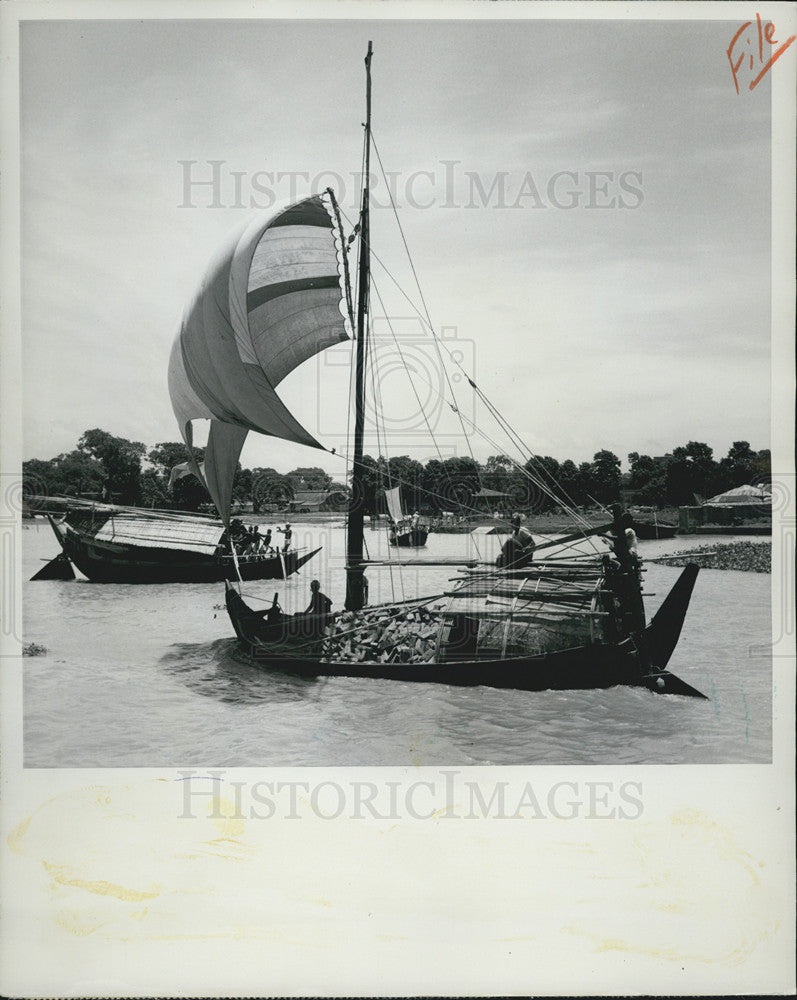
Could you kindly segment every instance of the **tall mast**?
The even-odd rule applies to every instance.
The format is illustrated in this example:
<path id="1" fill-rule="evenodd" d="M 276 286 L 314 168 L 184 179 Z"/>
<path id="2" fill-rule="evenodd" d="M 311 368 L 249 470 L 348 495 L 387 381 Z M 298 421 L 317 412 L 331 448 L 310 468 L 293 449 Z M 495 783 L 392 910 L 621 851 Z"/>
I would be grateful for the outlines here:
<path id="1" fill-rule="evenodd" d="M 366 108 L 363 195 L 360 223 L 360 248 L 358 273 L 357 329 L 355 384 L 355 415 L 351 494 L 348 511 L 346 610 L 357 611 L 365 605 L 363 551 L 363 469 L 362 465 L 365 398 L 365 363 L 367 343 L 367 320 L 369 303 L 370 253 L 369 207 L 370 152 L 371 140 L 371 72 L 372 44 L 370 40 L 365 60 L 366 72 Z"/>

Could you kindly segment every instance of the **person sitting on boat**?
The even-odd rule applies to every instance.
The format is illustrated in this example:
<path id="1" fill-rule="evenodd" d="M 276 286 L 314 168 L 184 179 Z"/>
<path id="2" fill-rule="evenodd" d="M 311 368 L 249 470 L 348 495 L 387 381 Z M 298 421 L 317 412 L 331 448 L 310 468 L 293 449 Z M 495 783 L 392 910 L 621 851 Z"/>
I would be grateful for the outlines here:
<path id="1" fill-rule="evenodd" d="M 512 533 L 503 545 L 501 554 L 497 558 L 496 565 L 500 568 L 514 568 L 526 566 L 532 564 L 535 547 L 535 543 L 530 532 L 522 526 L 521 514 L 517 513 L 511 517 Z"/>
<path id="2" fill-rule="evenodd" d="M 332 602 L 329 598 L 320 591 L 320 582 L 317 580 L 312 580 L 310 585 L 311 595 L 310 603 L 303 615 L 319 617 L 324 625 L 326 624 L 331 612 Z"/>
<path id="3" fill-rule="evenodd" d="M 278 527 L 276 530 L 284 535 L 284 542 L 282 551 L 285 553 L 289 550 L 292 537 L 292 531 L 290 523 L 287 522 L 284 529 Z"/>

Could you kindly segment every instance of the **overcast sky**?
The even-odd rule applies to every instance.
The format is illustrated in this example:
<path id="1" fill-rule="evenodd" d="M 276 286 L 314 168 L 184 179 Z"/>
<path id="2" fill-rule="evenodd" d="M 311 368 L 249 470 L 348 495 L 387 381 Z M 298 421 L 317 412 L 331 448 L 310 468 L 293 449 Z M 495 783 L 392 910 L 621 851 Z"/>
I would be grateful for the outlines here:
<path id="1" fill-rule="evenodd" d="M 261 208 L 333 183 L 349 219 L 354 218 L 364 112 L 364 53 L 373 38 L 374 134 L 401 208 L 400 216 L 434 326 L 533 452 L 584 461 L 605 446 L 624 458 L 631 449 L 659 455 L 691 439 L 709 442 L 718 458 L 739 438 L 759 449 L 770 445 L 770 92 L 768 82 L 737 96 L 725 51 L 737 25 L 728 22 L 93 22 L 27 22 L 22 28 L 24 456 L 46 458 L 73 448 L 84 429 L 96 427 L 148 444 L 179 439 L 166 388 L 166 360 L 185 303 L 224 234 Z M 346 347 L 305 365 L 285 381 L 283 396 L 312 433 L 339 450 L 346 430 Z M 390 340 L 381 350 L 389 453 L 433 457 L 432 449 Z M 442 384 L 431 342 L 378 266 L 375 284 L 419 374 L 417 393 L 432 405 Z M 340 475 L 343 464 L 326 454 L 252 435 L 241 460 L 248 466 L 320 465 Z M 417 302 L 388 210 L 373 209 L 373 246 Z M 455 418 L 431 408 L 444 454 L 468 452 Z M 474 411 L 490 441 L 471 434 L 468 443 L 479 460 L 507 446 L 481 407 Z M 475 414 L 461 378 L 454 386 L 463 413 Z M 216 187 L 191 183 L 212 178 L 211 161 L 219 161 Z"/>

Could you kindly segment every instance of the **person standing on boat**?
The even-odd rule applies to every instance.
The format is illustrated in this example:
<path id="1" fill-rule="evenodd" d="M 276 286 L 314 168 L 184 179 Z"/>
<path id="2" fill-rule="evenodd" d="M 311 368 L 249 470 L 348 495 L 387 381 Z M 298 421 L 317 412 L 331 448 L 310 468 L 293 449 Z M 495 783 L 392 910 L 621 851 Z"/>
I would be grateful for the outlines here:
<path id="1" fill-rule="evenodd" d="M 637 536 L 633 526 L 633 519 L 631 514 L 626 512 L 622 518 L 622 525 L 624 529 L 625 541 L 628 552 L 634 563 L 638 563 L 639 559 L 637 543 Z"/>
<path id="2" fill-rule="evenodd" d="M 633 516 L 628 512 L 623 512 L 619 504 L 614 504 L 611 509 L 614 521 L 612 527 L 610 536 L 604 536 L 612 544 L 614 553 L 621 565 L 625 569 L 637 567 L 639 560 L 636 533 L 633 528 Z"/>
<path id="3" fill-rule="evenodd" d="M 271 528 L 267 528 L 265 534 L 263 538 L 263 546 L 264 550 L 268 553 L 270 551 L 271 547 L 272 532 Z"/>
<path id="4" fill-rule="evenodd" d="M 627 511 L 623 512 L 619 503 L 611 507 L 613 522 L 610 535 L 604 536 L 612 545 L 614 558 L 619 565 L 619 571 L 614 588 L 615 594 L 619 601 L 621 613 L 627 630 L 637 632 L 641 642 L 646 620 L 642 596 L 640 563 L 638 554 L 636 533 L 633 529 L 633 518 Z"/>
<path id="5" fill-rule="evenodd" d="M 259 534 L 259 530 L 255 524 L 250 527 L 250 541 L 249 550 L 250 554 L 255 554 L 259 551 L 261 539 Z"/>
<path id="6" fill-rule="evenodd" d="M 284 535 L 283 553 L 287 553 L 291 545 L 292 531 L 290 523 L 286 523 L 285 528 L 277 528 L 277 530 Z"/>
<path id="7" fill-rule="evenodd" d="M 238 518 L 233 518 L 230 523 L 229 534 L 229 542 L 231 550 L 234 548 L 237 553 L 241 554 L 245 545 L 245 529 L 243 524 Z"/>

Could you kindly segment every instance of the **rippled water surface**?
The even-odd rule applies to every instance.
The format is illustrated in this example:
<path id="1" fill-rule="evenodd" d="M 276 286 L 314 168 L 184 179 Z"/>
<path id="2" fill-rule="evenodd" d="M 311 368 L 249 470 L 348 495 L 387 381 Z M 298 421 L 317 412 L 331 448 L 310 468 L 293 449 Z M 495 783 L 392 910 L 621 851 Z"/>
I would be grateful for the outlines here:
<path id="1" fill-rule="evenodd" d="M 223 585 L 100 585 L 83 580 L 24 583 L 24 640 L 45 645 L 48 655 L 24 659 L 24 742 L 26 767 L 389 765 L 766 762 L 771 759 L 771 661 L 764 651 L 770 639 L 770 576 L 762 574 L 704 570 L 699 575 L 689 614 L 669 669 L 709 696 L 710 701 L 655 695 L 642 688 L 536 693 L 346 678 L 302 680 L 267 672 L 249 662 L 239 649 L 223 606 Z M 323 544 L 323 552 L 290 581 L 261 581 L 244 584 L 244 594 L 265 600 L 278 591 L 285 610 L 303 610 L 309 599 L 309 581 L 316 576 L 338 609 L 342 606 L 344 533 L 338 525 L 298 525 L 297 545 Z M 404 571 L 402 588 L 396 570 L 370 568 L 370 602 L 441 592 L 456 573 L 453 566 Z M 23 566 L 26 580 L 58 549 L 48 524 L 36 522 L 23 528 Z M 652 614 L 678 576 L 678 569 L 648 563 L 646 581 L 648 614 Z M 431 535 L 423 558 L 475 555 L 467 535 Z M 706 537 L 640 543 L 643 558 L 707 543 Z M 382 534 L 366 533 L 371 557 L 389 554 Z M 481 556 L 492 556 L 495 539 L 481 539 Z"/>

